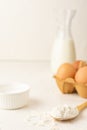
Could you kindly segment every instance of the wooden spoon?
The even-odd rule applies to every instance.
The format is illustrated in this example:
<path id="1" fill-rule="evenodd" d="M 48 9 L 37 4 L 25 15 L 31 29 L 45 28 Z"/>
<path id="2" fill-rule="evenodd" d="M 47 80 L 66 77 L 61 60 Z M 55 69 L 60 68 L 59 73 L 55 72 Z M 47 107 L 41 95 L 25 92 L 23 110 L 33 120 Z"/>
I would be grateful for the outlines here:
<path id="1" fill-rule="evenodd" d="M 70 120 L 75 118 L 79 115 L 81 111 L 87 107 L 87 102 L 86 102 L 82 104 L 81 104 L 74 108 L 78 111 L 77 114 L 73 116 L 72 114 L 70 117 L 67 118 L 63 117 L 65 118 L 61 117 L 57 117 L 53 115 L 50 116 L 53 117 L 55 120 L 62 121 Z"/>

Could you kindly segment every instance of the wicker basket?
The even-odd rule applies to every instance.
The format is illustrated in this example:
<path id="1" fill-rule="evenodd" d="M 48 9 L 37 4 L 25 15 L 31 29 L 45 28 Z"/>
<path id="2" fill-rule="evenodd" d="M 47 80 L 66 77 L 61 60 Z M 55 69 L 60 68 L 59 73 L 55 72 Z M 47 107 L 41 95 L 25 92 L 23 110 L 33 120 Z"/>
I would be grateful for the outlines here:
<path id="1" fill-rule="evenodd" d="M 75 80 L 72 78 L 68 78 L 64 80 L 61 80 L 56 76 L 53 77 L 57 80 L 56 81 L 57 85 L 59 89 L 60 89 L 62 93 L 67 94 L 72 93 L 76 91 L 75 88 Z"/>
<path id="2" fill-rule="evenodd" d="M 77 92 L 79 96 L 84 97 L 82 98 L 87 98 L 87 84 L 82 84 L 76 83 L 75 86 Z"/>

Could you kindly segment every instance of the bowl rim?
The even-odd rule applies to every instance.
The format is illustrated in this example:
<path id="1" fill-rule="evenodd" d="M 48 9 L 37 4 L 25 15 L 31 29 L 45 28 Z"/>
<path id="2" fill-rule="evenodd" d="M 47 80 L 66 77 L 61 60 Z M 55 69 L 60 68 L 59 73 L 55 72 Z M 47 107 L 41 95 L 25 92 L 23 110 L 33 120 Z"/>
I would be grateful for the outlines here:
<path id="1" fill-rule="evenodd" d="M 22 94 L 28 92 L 30 90 L 30 86 L 27 84 L 26 83 L 11 82 L 11 83 L 0 83 L 0 95 L 6 95 L 6 96 L 9 96 L 9 95 L 19 95 L 19 94 Z M 6 92 L 3 90 L 3 92 L 1 92 L 1 87 L 3 87 L 8 89 L 9 88 L 9 90 L 8 90 Z M 12 89 L 15 89 L 15 90 L 12 90 Z M 23 88 L 21 89 L 21 87 Z M 19 87 L 18 87 L 19 86 Z M 12 90 L 12 91 L 11 91 Z"/>

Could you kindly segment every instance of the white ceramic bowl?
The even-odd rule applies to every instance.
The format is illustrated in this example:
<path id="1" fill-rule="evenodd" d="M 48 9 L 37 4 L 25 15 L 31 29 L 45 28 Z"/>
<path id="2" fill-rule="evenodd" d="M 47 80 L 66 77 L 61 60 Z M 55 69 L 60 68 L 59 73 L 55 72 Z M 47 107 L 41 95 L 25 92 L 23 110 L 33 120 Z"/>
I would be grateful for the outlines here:
<path id="1" fill-rule="evenodd" d="M 12 83 L 8 84 L 0 84 L 0 108 L 7 109 L 17 109 L 22 107 L 28 104 L 29 97 L 29 93 L 30 87 L 26 84 L 15 83 Z"/>

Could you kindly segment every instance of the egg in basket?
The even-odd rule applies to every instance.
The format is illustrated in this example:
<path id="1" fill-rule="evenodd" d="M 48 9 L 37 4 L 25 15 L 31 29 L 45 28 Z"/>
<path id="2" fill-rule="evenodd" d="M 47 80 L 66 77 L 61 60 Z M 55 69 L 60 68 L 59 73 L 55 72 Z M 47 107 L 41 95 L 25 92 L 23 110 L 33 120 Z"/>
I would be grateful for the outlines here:
<path id="1" fill-rule="evenodd" d="M 61 92 L 65 94 L 70 93 L 72 93 L 76 91 L 81 97 L 87 98 L 87 63 L 84 61 L 77 60 L 79 61 L 75 61 L 73 64 L 67 63 L 62 64 L 58 69 L 57 73 L 54 75 L 54 77 L 56 81 L 57 85 Z"/>

